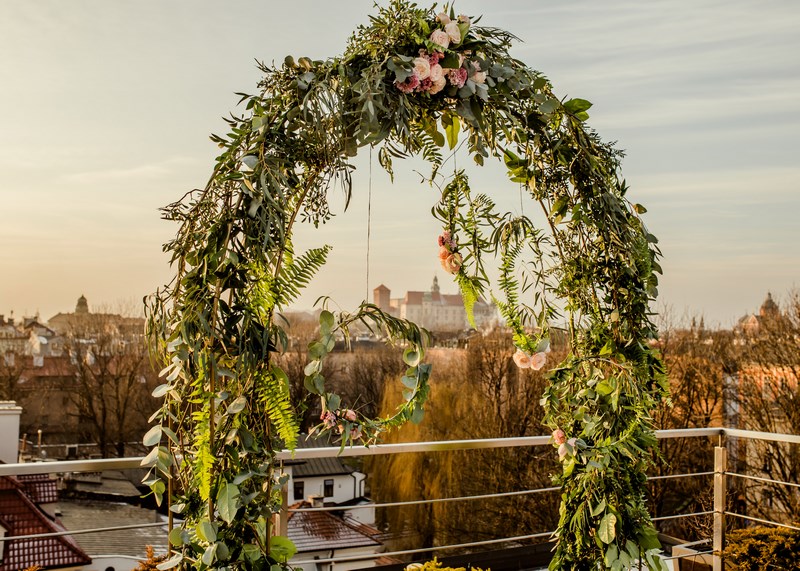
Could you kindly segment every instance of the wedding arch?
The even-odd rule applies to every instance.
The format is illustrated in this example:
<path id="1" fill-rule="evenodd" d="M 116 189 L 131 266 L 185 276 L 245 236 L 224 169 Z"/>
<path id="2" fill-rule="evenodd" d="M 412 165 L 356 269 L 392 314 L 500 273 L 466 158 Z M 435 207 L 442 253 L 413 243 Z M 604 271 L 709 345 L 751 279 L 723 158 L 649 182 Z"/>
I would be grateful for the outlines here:
<path id="1" fill-rule="evenodd" d="M 262 569 L 285 564 L 293 549 L 288 539 L 271 537 L 270 520 L 279 507 L 284 479 L 276 475 L 275 451 L 297 445 L 298 422 L 286 375 L 275 362 L 289 341 L 280 315 L 326 261 L 329 246 L 296 252 L 292 240 L 296 223 L 323 224 L 330 219 L 328 193 L 340 186 L 350 199 L 352 159 L 364 146 L 376 149 L 380 165 L 392 176 L 396 159 L 417 154 L 431 165 L 430 183 L 442 191 L 434 215 L 441 221 L 440 262 L 459 285 L 469 317 L 479 296 L 492 297 L 513 334 L 514 360 L 521 368 L 546 366 L 551 323 L 567 323 L 570 354 L 549 371 L 550 382 L 542 401 L 561 463 L 562 502 L 552 569 L 624 569 L 638 559 L 659 570 L 656 534 L 644 504 L 645 476 L 656 443 L 649 411 L 667 394 L 663 365 L 650 343 L 656 336 L 649 305 L 656 295 L 659 249 L 639 217 L 646 209 L 626 199 L 627 185 L 620 175 L 621 153 L 586 126 L 589 101 L 557 98 L 547 78 L 508 55 L 515 36 L 501 29 L 485 27 L 447 7 L 441 13 L 399 0 L 393 0 L 354 33 L 343 56 L 321 61 L 288 57 L 280 67 L 261 66 L 264 75 L 257 94 L 240 94 L 246 114 L 228 119 L 229 134 L 211 137 L 221 149 L 208 184 L 162 209 L 166 218 L 179 223 L 176 237 L 165 245 L 176 273 L 172 281 L 147 300 L 148 332 L 165 381 L 153 394 L 164 400 L 143 443 L 153 448 L 143 464 L 151 467 L 147 482 L 160 502 L 165 494 L 182 524 L 169 532 L 173 556 L 160 567 Z M 352 313 L 321 311 L 318 340 L 309 345 L 305 388 L 322 399 L 321 430 L 339 435 L 343 445 L 375 442 L 381 432 L 409 420 L 420 422 L 432 367 L 424 361 L 428 333 L 365 302 Z M 370 418 L 326 388 L 323 363 L 339 337 L 356 321 L 367 323 L 404 347 L 403 400 L 391 417 Z M 510 178 L 543 213 L 539 222 L 523 214 L 501 213 L 488 195 L 473 192 L 463 169 L 444 177 L 445 156 L 461 145 L 478 166 L 486 160 L 502 159 Z M 498 261 L 500 279 L 491 284 L 484 265 Z"/>

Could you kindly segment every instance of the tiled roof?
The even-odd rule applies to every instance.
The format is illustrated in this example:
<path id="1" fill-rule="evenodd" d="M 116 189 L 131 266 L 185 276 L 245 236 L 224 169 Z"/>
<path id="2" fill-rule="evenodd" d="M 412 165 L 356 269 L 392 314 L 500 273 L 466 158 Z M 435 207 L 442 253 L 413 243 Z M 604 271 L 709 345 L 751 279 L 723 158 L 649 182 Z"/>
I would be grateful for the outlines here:
<path id="1" fill-rule="evenodd" d="M 380 548 L 383 544 L 372 536 L 378 534 L 377 530 L 355 521 L 351 518 L 343 519 L 329 512 L 289 512 L 287 532 L 288 537 L 297 547 L 299 553 L 323 550 L 363 547 L 371 547 Z M 292 508 L 307 508 L 311 506 L 306 502 L 301 502 L 292 506 Z"/>
<path id="2" fill-rule="evenodd" d="M 408 305 L 420 305 L 422 304 L 424 292 L 420 291 L 407 291 L 405 298 L 405 303 Z"/>
<path id="3" fill-rule="evenodd" d="M 3 557 L 0 563 L 0 571 L 15 571 L 33 566 L 39 566 L 45 569 L 90 564 L 92 559 L 68 536 L 62 536 L 37 539 L 13 540 L 13 536 L 59 532 L 65 530 L 36 505 L 31 500 L 24 491 L 24 485 L 16 478 L 0 477 L 0 517 L 7 532 L 3 542 Z"/>
<path id="4" fill-rule="evenodd" d="M 154 511 L 133 506 L 128 504 L 98 500 L 62 500 L 60 504 L 62 524 L 69 530 L 164 522 L 163 526 L 74 535 L 76 540 L 82 549 L 93 556 L 104 555 L 125 555 L 144 558 L 146 554 L 146 546 L 151 545 L 157 554 L 165 553 L 167 546 L 167 524 L 163 517 Z"/>
<path id="5" fill-rule="evenodd" d="M 354 469 L 346 465 L 337 457 L 330 457 L 328 458 L 315 458 L 290 462 L 292 466 L 292 474 L 294 478 L 348 474 L 354 472 Z M 336 446 L 327 437 L 320 438 L 301 436 L 298 440 L 298 448 L 318 448 Z"/>

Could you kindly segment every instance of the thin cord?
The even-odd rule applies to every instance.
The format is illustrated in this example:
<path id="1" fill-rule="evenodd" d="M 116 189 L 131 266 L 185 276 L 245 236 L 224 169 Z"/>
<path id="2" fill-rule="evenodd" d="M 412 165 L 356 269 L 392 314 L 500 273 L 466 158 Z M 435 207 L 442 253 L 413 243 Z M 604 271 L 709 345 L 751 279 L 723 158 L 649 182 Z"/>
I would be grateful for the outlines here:
<path id="1" fill-rule="evenodd" d="M 365 301 L 369 301 L 369 288 L 370 284 L 369 280 L 370 264 L 370 252 L 371 230 L 371 206 L 372 184 L 372 166 L 373 158 L 372 160 L 373 147 L 371 144 L 370 149 L 368 195 L 368 212 L 367 235 L 366 262 L 366 288 Z"/>

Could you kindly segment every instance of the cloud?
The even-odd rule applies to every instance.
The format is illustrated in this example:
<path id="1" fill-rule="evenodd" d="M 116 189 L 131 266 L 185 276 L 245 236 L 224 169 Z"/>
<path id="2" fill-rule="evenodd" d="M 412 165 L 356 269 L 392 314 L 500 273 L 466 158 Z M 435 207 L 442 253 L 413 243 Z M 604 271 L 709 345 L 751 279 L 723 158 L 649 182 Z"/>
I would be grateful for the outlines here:
<path id="1" fill-rule="evenodd" d="M 83 184 L 95 184 L 128 181 L 152 181 L 176 174 L 178 172 L 201 164 L 197 159 L 189 157 L 173 157 L 162 161 L 122 168 L 102 168 L 74 173 L 66 174 L 62 177 L 64 182 Z"/>

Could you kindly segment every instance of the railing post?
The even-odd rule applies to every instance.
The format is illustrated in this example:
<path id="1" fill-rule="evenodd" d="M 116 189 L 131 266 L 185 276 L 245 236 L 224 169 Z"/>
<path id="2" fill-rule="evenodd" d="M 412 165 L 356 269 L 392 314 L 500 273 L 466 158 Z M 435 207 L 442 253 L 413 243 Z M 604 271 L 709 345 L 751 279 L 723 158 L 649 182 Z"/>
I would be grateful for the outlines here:
<path id="1" fill-rule="evenodd" d="M 724 571 L 724 564 L 722 553 L 724 548 L 725 536 L 726 486 L 727 456 L 727 449 L 722 446 L 715 447 L 714 466 L 714 508 L 713 531 L 713 571 Z"/>
<path id="2" fill-rule="evenodd" d="M 282 486 L 281 492 L 282 502 L 278 522 L 278 535 L 286 537 L 288 534 L 288 482 Z"/>

